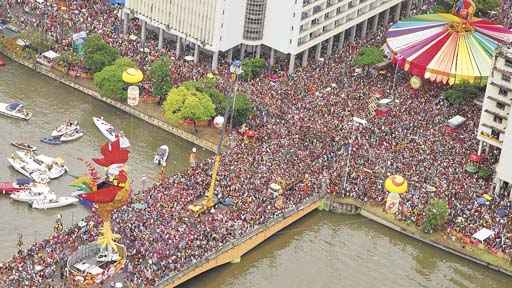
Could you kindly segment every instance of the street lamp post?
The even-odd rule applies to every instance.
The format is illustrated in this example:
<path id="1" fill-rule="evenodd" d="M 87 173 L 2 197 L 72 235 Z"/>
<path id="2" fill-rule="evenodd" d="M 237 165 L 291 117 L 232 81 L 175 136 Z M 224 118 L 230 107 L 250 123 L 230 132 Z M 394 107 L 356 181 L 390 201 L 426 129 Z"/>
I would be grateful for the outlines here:
<path id="1" fill-rule="evenodd" d="M 233 97 L 232 103 L 232 107 L 229 128 L 229 134 L 231 134 L 235 113 L 235 106 L 238 88 L 238 77 L 243 71 L 242 69 L 240 60 L 236 60 L 231 63 L 230 68 L 230 72 L 232 73 L 235 83 Z"/>

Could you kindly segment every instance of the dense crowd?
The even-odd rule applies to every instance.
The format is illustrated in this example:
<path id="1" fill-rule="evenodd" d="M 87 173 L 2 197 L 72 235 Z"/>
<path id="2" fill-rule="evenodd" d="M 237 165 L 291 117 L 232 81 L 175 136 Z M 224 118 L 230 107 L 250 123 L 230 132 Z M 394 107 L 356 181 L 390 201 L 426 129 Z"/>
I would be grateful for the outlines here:
<path id="1" fill-rule="evenodd" d="M 497 209 L 511 210 L 507 195 L 493 194 L 491 182 L 463 171 L 469 155 L 476 152 L 478 145 L 475 134 L 481 109 L 477 105 L 451 106 L 439 97 L 444 86 L 428 83 L 417 91 L 410 89 L 407 83 L 407 75 L 399 73 L 393 90 L 393 69 L 360 71 L 353 67 L 353 59 L 361 46 L 383 44 L 384 26 L 367 40 L 346 44 L 341 53 L 297 70 L 293 76 L 288 77 L 285 71 L 278 73 L 278 80 L 263 76 L 250 82 L 240 84 L 240 89 L 249 94 L 257 108 L 256 114 L 247 124 L 258 133 L 254 142 L 245 141 L 237 135 L 231 135 L 232 148 L 223 156 L 216 193 L 220 199 L 230 199 L 230 205 L 217 207 L 197 218 L 187 207 L 208 189 L 213 159 L 198 163 L 185 172 L 171 177 L 164 182 L 143 191 L 144 208 L 131 204 L 113 214 L 114 228 L 129 252 L 124 278 L 135 287 L 152 287 L 159 281 L 210 255 L 224 245 L 242 237 L 291 210 L 326 193 L 331 193 L 381 205 L 388 194 L 383 189 L 383 179 L 392 174 L 401 174 L 409 181 L 410 189 L 403 197 L 397 218 L 421 226 L 425 217 L 425 207 L 433 197 L 447 200 L 450 210 L 448 225 L 449 230 L 469 237 L 484 226 L 496 232 L 484 245 L 512 257 L 512 240 L 509 222 L 496 214 Z M 17 25 L 40 25 L 61 44 L 60 50 L 70 44 L 59 38 L 60 29 L 97 31 L 124 55 L 131 57 L 143 68 L 163 54 L 174 55 L 167 47 L 158 52 L 156 39 L 148 37 L 146 52 L 137 45 L 137 39 L 119 35 L 121 24 L 118 11 L 101 1 L 67 1 L 72 6 L 65 11 L 33 0 L 17 1 L 7 0 L 6 5 L 12 15 L 19 15 Z M 93 215 L 86 218 L 84 223 L 33 245 L 27 250 L 0 265 L 0 283 L 7 283 L 7 287 L 43 287 L 60 284 L 65 261 L 78 246 L 97 237 L 98 218 Z M 177 59 L 170 72 L 175 82 L 198 78 L 205 75 L 208 71 L 205 65 L 188 63 Z M 388 116 L 377 117 L 369 115 L 369 100 L 378 92 L 395 99 Z M 221 65 L 219 88 L 227 92 L 233 86 L 226 65 Z M 445 130 L 447 120 L 456 115 L 464 116 L 468 121 L 454 131 Z M 475 200 L 485 193 L 492 194 L 494 198 L 485 206 Z M 270 184 L 278 182 L 285 188 L 280 195 L 268 189 Z M 139 31 L 140 24 L 135 19 L 129 23 L 131 31 Z M 491 150 L 487 156 L 488 163 L 495 164 L 496 154 Z M 352 117 L 366 119 L 367 125 L 356 125 Z M 414 7 L 417 11 L 430 7 L 433 1 L 425 1 L 425 7 Z M 30 12 L 19 12 L 20 5 Z"/>

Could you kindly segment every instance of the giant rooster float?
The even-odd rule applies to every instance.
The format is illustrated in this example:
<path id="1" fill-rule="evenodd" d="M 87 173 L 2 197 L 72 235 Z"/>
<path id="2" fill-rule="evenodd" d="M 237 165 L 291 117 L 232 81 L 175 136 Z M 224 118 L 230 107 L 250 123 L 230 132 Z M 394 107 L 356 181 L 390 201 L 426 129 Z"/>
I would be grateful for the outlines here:
<path id="1" fill-rule="evenodd" d="M 92 243 L 85 247 L 80 247 L 80 251 L 77 252 L 75 258 L 71 257 L 68 266 L 75 279 L 85 287 L 109 277 L 114 273 L 119 271 L 124 265 L 126 252 L 124 246 L 115 242 L 120 236 L 113 233 L 112 228 L 111 219 L 113 211 L 126 205 L 130 196 L 130 190 L 129 179 L 125 169 L 125 165 L 128 160 L 129 151 L 120 147 L 120 142 L 118 137 L 113 142 L 104 144 L 101 148 L 102 158 L 93 159 L 94 163 L 107 169 L 105 179 L 100 179 L 92 163 L 85 161 L 89 169 L 89 175 L 80 177 L 74 181 L 72 185 L 77 189 L 82 204 L 90 208 L 99 215 L 102 223 L 100 230 L 100 235 L 96 243 Z M 84 254 L 88 257 L 79 257 Z"/>

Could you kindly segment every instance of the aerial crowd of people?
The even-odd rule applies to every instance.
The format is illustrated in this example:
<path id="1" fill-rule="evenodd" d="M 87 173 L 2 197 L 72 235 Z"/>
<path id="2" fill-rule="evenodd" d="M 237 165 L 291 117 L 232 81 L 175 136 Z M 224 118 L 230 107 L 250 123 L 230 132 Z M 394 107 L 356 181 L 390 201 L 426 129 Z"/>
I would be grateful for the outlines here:
<path id="1" fill-rule="evenodd" d="M 508 195 L 494 194 L 491 181 L 463 171 L 470 155 L 478 150 L 476 135 L 481 108 L 476 105 L 450 105 L 440 97 L 444 85 L 426 83 L 418 91 L 409 87 L 407 73 L 399 73 L 393 86 L 394 68 L 390 67 L 381 71 L 357 69 L 352 63 L 361 46 L 382 46 L 386 27 L 381 27 L 370 37 L 347 44 L 334 55 L 299 68 L 289 77 L 285 71 L 275 72 L 277 79 L 266 74 L 252 81 L 239 83 L 239 89 L 248 94 L 256 106 L 256 113 L 247 123 L 257 134 L 255 141 L 247 141 L 235 133 L 230 136 L 231 148 L 223 154 L 216 193 L 219 199 L 230 199 L 229 205 L 221 205 L 198 217 L 186 207 L 204 194 L 210 183 L 213 159 L 208 159 L 141 192 L 142 198 L 135 199 L 126 207 L 114 212 L 113 227 L 128 251 L 128 260 L 122 278 L 135 287 L 152 287 L 159 282 L 212 255 L 221 248 L 327 194 L 356 199 L 368 204 L 383 205 L 387 195 L 382 183 L 390 175 L 399 174 L 409 181 L 409 191 L 403 195 L 396 219 L 421 226 L 425 218 L 426 205 L 434 198 L 447 200 L 450 209 L 447 234 L 469 238 L 481 228 L 491 229 L 496 233 L 483 243 L 492 251 L 512 258 L 512 238 L 511 223 L 498 210 L 510 213 L 511 207 Z M 58 41 L 57 51 L 70 48 L 71 43 L 62 36 L 67 31 L 95 31 L 124 56 L 132 58 L 144 69 L 163 54 L 176 58 L 168 44 L 159 51 L 156 37 L 147 37 L 146 49 L 141 49 L 137 38 L 120 35 L 122 23 L 118 9 L 102 1 L 66 1 L 72 4 L 64 11 L 55 5 L 29 0 L 8 0 L 3 2 L 9 15 L 16 15 L 16 25 L 21 28 L 31 25 L 41 27 Z M 96 238 L 99 218 L 91 214 L 82 223 L 34 244 L 11 259 L 0 264 L 0 281 L 10 287 L 57 287 L 64 283 L 66 261 L 79 246 Z M 174 83 L 204 77 L 208 72 L 208 66 L 175 59 L 170 72 Z M 387 115 L 376 117 L 369 108 L 371 100 L 377 93 L 394 100 Z M 218 75 L 218 88 L 228 94 L 234 85 L 226 62 L 221 62 Z M 458 114 L 468 120 L 456 130 L 446 129 L 446 122 Z M 497 161 L 497 152 L 491 149 L 486 156 L 489 166 Z M 483 205 L 475 200 L 485 194 L 493 195 L 493 199 Z M 413 8 L 418 12 L 429 10 L 434 1 L 424 1 L 424 6 Z M 140 23 L 136 20 L 130 20 L 130 31 L 140 31 Z M 272 183 L 279 183 L 283 189 L 279 194 L 269 188 Z M 354 116 L 365 121 L 354 122 Z M 142 201 L 144 208 L 134 204 Z"/>

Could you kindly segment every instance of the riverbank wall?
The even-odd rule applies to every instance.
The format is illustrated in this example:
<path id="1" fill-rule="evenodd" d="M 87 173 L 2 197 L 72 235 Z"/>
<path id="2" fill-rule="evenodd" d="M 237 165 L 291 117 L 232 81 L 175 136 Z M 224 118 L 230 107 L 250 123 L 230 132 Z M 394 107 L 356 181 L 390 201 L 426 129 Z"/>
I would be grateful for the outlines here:
<path id="1" fill-rule="evenodd" d="M 267 224 L 263 225 L 247 236 L 227 245 L 220 249 L 205 260 L 198 262 L 181 272 L 170 276 L 159 283 L 156 287 L 163 288 L 172 288 L 202 273 L 227 263 L 237 263 L 241 261 L 242 256 L 281 230 L 319 208 L 324 200 L 317 197 L 307 202 L 302 206 L 286 211 L 279 217 Z"/>
<path id="2" fill-rule="evenodd" d="M 44 75 L 63 84 L 78 90 L 98 100 L 108 104 L 148 123 L 163 130 L 212 152 L 216 152 L 216 145 L 210 142 L 204 140 L 194 135 L 174 127 L 163 121 L 140 111 L 130 106 L 102 96 L 96 91 L 82 86 L 71 80 L 65 78 L 54 73 L 47 67 L 39 64 L 30 62 L 16 57 L 9 52 L 2 48 L 0 48 L 0 53 L 9 58 L 15 62 Z"/>
<path id="3" fill-rule="evenodd" d="M 324 209 L 332 212 L 342 214 L 347 214 L 351 215 L 358 214 L 366 218 L 412 238 L 447 252 L 458 256 L 477 264 L 485 266 L 491 269 L 505 274 L 512 277 L 512 271 L 496 265 L 468 254 L 463 251 L 448 246 L 430 239 L 423 237 L 412 231 L 412 229 L 407 229 L 383 218 L 375 213 L 375 209 L 359 201 L 348 198 L 341 198 L 331 197 L 324 200 L 329 203 L 324 204 L 324 207 L 329 209 Z M 357 210 L 357 214 L 353 212 Z"/>

